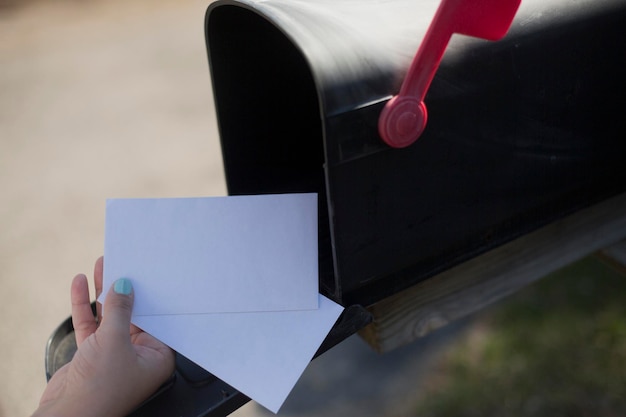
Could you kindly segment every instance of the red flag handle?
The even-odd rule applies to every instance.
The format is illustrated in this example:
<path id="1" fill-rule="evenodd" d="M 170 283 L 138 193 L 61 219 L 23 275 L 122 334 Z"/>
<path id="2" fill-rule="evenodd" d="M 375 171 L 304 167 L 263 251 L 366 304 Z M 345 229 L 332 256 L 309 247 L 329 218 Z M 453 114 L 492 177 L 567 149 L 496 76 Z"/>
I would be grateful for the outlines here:
<path id="1" fill-rule="evenodd" d="M 398 94 L 388 101 L 380 115 L 378 126 L 380 136 L 390 147 L 401 148 L 408 146 L 417 140 L 424 130 L 427 120 L 427 111 L 424 99 L 441 61 L 452 34 L 456 33 L 493 40 L 501 39 L 509 29 L 521 0 L 442 0 L 442 1 L 414 58 Z"/>

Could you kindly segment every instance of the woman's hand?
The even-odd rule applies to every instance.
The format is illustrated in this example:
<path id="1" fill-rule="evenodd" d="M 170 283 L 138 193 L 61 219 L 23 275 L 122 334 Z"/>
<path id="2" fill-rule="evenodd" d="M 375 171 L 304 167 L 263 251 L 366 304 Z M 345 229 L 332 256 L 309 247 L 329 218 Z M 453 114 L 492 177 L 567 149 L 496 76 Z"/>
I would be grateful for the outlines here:
<path id="1" fill-rule="evenodd" d="M 174 372 L 174 353 L 170 348 L 130 323 L 134 297 L 131 281 L 123 278 L 116 281 L 107 294 L 102 315 L 99 302 L 97 318 L 92 315 L 87 279 L 82 273 L 74 278 L 71 289 L 72 318 L 78 350 L 72 360 L 56 372 L 50 380 L 42 396 L 39 407 L 33 416 L 73 417 L 78 416 L 104 416 L 108 417 L 125 416 L 157 390 Z M 102 290 L 103 257 L 96 261 L 94 276 L 97 298 Z"/>

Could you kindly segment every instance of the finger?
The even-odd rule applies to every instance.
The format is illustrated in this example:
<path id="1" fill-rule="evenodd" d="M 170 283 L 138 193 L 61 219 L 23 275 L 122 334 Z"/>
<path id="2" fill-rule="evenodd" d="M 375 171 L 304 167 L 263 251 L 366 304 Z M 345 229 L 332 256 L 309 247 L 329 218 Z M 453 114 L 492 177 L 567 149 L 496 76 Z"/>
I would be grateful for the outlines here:
<path id="1" fill-rule="evenodd" d="M 96 296 L 96 300 L 99 298 L 102 292 L 103 282 L 103 258 L 102 256 L 97 259 L 95 264 L 94 271 L 94 281 Z M 102 317 L 102 307 L 101 303 L 97 302 L 96 307 L 97 314 L 96 316 L 98 321 L 100 321 Z"/>
<path id="2" fill-rule="evenodd" d="M 134 297 L 131 280 L 125 278 L 121 278 L 114 282 L 107 294 L 103 308 L 103 315 L 100 329 L 104 332 L 110 333 L 111 337 L 118 338 L 117 340 L 127 340 L 130 344 L 130 331 L 129 333 Z"/>
<path id="3" fill-rule="evenodd" d="M 96 321 L 94 317 L 90 302 L 88 283 L 85 275 L 79 274 L 73 279 L 71 287 L 72 319 L 77 345 L 80 346 L 87 337 L 96 331 L 97 325 Z"/>

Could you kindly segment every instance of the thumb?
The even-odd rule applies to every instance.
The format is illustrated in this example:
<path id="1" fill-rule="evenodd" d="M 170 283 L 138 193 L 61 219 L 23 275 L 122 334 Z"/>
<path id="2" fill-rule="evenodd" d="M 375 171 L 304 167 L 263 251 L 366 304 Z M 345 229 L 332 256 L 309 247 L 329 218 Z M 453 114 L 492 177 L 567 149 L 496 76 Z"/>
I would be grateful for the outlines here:
<path id="1" fill-rule="evenodd" d="M 129 337 L 129 330 L 134 299 L 134 292 L 132 286 L 132 282 L 126 278 L 121 278 L 114 282 L 107 294 L 104 304 L 102 322 L 100 327 L 103 331 L 115 333 L 119 336 Z"/>

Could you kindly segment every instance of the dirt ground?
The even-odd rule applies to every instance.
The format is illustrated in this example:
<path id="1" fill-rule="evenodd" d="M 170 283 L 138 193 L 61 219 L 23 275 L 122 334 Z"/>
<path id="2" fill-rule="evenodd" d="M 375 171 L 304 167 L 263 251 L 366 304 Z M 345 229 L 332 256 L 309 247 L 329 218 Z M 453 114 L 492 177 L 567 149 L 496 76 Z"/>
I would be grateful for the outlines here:
<path id="1" fill-rule="evenodd" d="M 94 261 L 103 251 L 104 202 L 107 197 L 165 197 L 226 195 L 203 34 L 203 20 L 208 1 L 50 1 L 0 7 L 0 317 L 0 416 L 30 416 L 45 386 L 44 351 L 49 334 L 69 315 L 69 284 L 76 273 L 83 272 L 91 276 Z"/>
<path id="2" fill-rule="evenodd" d="M 203 32 L 203 19 L 209 1 L 139 0 L 82 1 L 54 0 L 22 3 L 18 1 L 0 1 L 0 269 L 0 417 L 29 416 L 34 410 L 45 386 L 44 361 L 45 343 L 52 332 L 69 314 L 69 285 L 74 275 L 83 272 L 91 276 L 94 260 L 103 253 L 104 199 L 111 197 L 158 197 L 213 196 L 226 195 Z M 377 355 L 355 337 L 313 362 L 283 408 L 280 415 L 399 415 L 399 406 L 410 406 L 416 388 L 413 383 L 439 346 L 432 338 L 391 355 Z M 239 416 L 266 415 L 261 408 L 252 403 L 237 412 Z"/>

